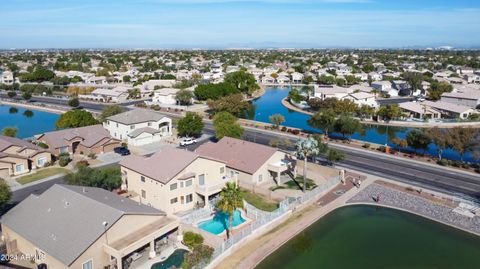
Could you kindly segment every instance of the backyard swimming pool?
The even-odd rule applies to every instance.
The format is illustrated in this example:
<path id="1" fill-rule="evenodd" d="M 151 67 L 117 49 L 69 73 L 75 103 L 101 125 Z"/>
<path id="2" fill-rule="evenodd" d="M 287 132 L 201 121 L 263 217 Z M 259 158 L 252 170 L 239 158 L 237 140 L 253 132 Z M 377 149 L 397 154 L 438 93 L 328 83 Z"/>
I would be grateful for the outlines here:
<path id="1" fill-rule="evenodd" d="M 224 212 L 217 212 L 213 218 L 199 223 L 198 226 L 201 229 L 216 235 L 218 235 L 224 232 L 229 226 L 229 214 Z M 245 222 L 246 220 L 241 216 L 241 212 L 239 210 L 235 210 L 233 214 L 233 219 L 232 223 L 233 227 L 235 227 Z"/>
<path id="2" fill-rule="evenodd" d="M 185 254 L 189 251 L 182 249 L 176 249 L 172 254 L 172 255 L 162 262 L 157 263 L 153 265 L 152 265 L 151 269 L 168 269 L 173 267 L 174 268 L 180 268 L 181 265 L 184 259 Z"/>

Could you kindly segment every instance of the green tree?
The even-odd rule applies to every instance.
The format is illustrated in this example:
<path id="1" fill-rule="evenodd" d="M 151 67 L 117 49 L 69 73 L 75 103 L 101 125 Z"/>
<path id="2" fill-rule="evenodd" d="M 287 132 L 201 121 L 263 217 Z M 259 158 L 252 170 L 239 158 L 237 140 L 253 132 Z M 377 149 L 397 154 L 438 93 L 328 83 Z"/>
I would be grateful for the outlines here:
<path id="1" fill-rule="evenodd" d="M 297 157 L 302 158 L 304 162 L 303 173 L 303 192 L 307 191 L 306 190 L 307 178 L 307 168 L 308 158 L 317 156 L 319 154 L 319 150 L 318 141 L 311 137 L 310 138 L 298 140 L 296 144 L 296 153 Z"/>
<path id="2" fill-rule="evenodd" d="M 183 89 L 181 90 L 180 90 L 176 93 L 175 98 L 179 105 L 191 105 L 193 96 L 193 94 L 192 92 L 188 90 Z"/>
<path id="3" fill-rule="evenodd" d="M 135 89 L 128 90 L 128 94 L 127 98 L 130 99 L 139 99 L 141 97 L 141 93 L 139 89 L 135 88 Z"/>
<path id="4" fill-rule="evenodd" d="M 9 185 L 3 180 L 1 181 L 0 182 L 0 208 L 4 208 L 6 204 L 7 205 L 10 200 L 12 196 L 12 194 Z"/>
<path id="5" fill-rule="evenodd" d="M 7 94 L 9 98 L 13 98 L 18 94 L 14 91 L 9 91 Z"/>
<path id="6" fill-rule="evenodd" d="M 304 96 L 301 95 L 299 90 L 297 89 L 291 89 L 288 95 L 289 100 L 295 103 L 300 103 L 300 102 L 305 100 Z"/>
<path id="7" fill-rule="evenodd" d="M 445 129 L 441 129 L 437 127 L 434 127 L 426 130 L 427 134 L 430 138 L 433 143 L 436 144 L 437 149 L 437 153 L 439 160 L 442 160 L 443 155 L 443 151 L 448 148 L 451 148 L 452 146 L 453 141 L 451 141 L 451 134 L 449 130 Z"/>
<path id="8" fill-rule="evenodd" d="M 285 117 L 283 115 L 279 114 L 276 114 L 269 116 L 269 121 L 273 124 L 275 129 L 278 129 L 280 125 L 284 122 L 285 122 Z"/>
<path id="9" fill-rule="evenodd" d="M 413 95 L 414 92 L 422 88 L 423 77 L 422 73 L 416 72 L 405 72 L 403 75 L 403 76 L 405 80 L 410 86 L 411 87 L 411 91 L 410 95 Z"/>
<path id="10" fill-rule="evenodd" d="M 327 153 L 326 158 L 331 164 L 333 164 L 337 162 L 341 161 L 345 159 L 345 155 L 344 153 L 334 149 L 329 149 Z"/>
<path id="11" fill-rule="evenodd" d="M 71 110 L 61 115 L 59 119 L 58 119 L 56 123 L 56 127 L 59 129 L 74 128 L 92 125 L 98 124 L 99 123 L 93 116 L 90 112 L 83 110 Z"/>
<path id="12" fill-rule="evenodd" d="M 329 132 L 330 131 L 334 129 L 336 118 L 336 113 L 332 110 L 334 109 L 324 109 L 313 115 L 308 121 L 308 123 L 311 127 L 323 130 L 325 134 L 325 137 L 328 138 Z"/>
<path id="13" fill-rule="evenodd" d="M 382 106 L 381 106 L 377 112 L 377 115 L 382 117 L 385 120 L 389 121 L 396 118 L 400 117 L 402 113 L 400 107 L 396 104 L 388 104 L 390 105 Z"/>
<path id="14" fill-rule="evenodd" d="M 452 148 L 460 154 L 461 160 L 463 163 L 463 159 L 466 152 L 475 148 L 478 146 L 478 140 L 479 130 L 474 128 L 468 127 L 455 127 L 449 130 L 450 134 L 450 140 L 452 144 Z"/>
<path id="15" fill-rule="evenodd" d="M 123 76 L 123 82 L 125 82 L 126 83 L 131 81 L 131 76 L 127 75 Z"/>
<path id="16" fill-rule="evenodd" d="M 225 76 L 224 82 L 232 85 L 239 91 L 245 94 L 250 95 L 259 88 L 259 86 L 256 82 L 255 77 L 251 74 L 243 70 L 238 71 L 230 73 Z"/>
<path id="17" fill-rule="evenodd" d="M 433 82 L 432 82 L 429 89 L 428 90 L 428 98 L 431 100 L 440 100 L 443 93 L 450 92 L 452 92 L 453 88 L 453 87 L 450 83 L 446 82 L 441 82 L 435 81 Z"/>
<path id="18" fill-rule="evenodd" d="M 181 137 L 199 137 L 202 133 L 204 126 L 201 116 L 196 113 L 192 112 L 187 112 L 185 116 L 186 117 L 184 117 L 178 121 L 177 126 L 178 135 Z"/>
<path id="19" fill-rule="evenodd" d="M 220 200 L 218 201 L 216 206 L 223 212 L 228 213 L 229 217 L 229 227 L 227 231 L 227 237 L 230 237 L 233 233 L 233 216 L 234 212 L 238 209 L 242 209 L 244 204 L 243 203 L 243 195 L 239 187 L 233 182 L 227 182 L 225 187 L 222 190 L 220 194 Z"/>
<path id="20" fill-rule="evenodd" d="M 210 109 L 213 114 L 224 111 L 229 113 L 237 117 L 244 117 L 248 111 L 252 109 L 252 104 L 245 100 L 243 94 L 234 94 L 226 96 L 214 101 L 208 101 L 207 103 Z"/>
<path id="21" fill-rule="evenodd" d="M 121 186 L 122 182 L 120 169 L 119 167 L 97 168 L 91 168 L 87 166 L 80 166 L 77 172 L 67 174 L 65 177 L 65 181 L 67 184 L 74 185 L 93 187 L 102 188 L 108 190 L 112 190 L 117 189 Z"/>
<path id="22" fill-rule="evenodd" d="M 76 97 L 74 97 L 68 101 L 68 105 L 75 108 L 79 106 L 80 104 L 80 102 L 78 98 Z"/>
<path id="23" fill-rule="evenodd" d="M 194 94 L 198 100 L 204 101 L 205 100 L 216 100 L 222 97 L 240 92 L 232 85 L 227 83 L 219 83 L 217 84 L 202 84 L 197 86 L 194 91 Z"/>
<path id="24" fill-rule="evenodd" d="M 101 122 L 103 122 L 109 117 L 125 112 L 126 110 L 125 108 L 119 105 L 108 105 L 110 106 L 105 106 L 102 110 L 101 114 L 99 118 Z"/>
<path id="25" fill-rule="evenodd" d="M 15 127 L 6 127 L 2 129 L 2 135 L 9 137 L 16 137 L 18 132 L 18 129 Z"/>
<path id="26" fill-rule="evenodd" d="M 29 92 L 25 92 L 22 94 L 22 98 L 27 101 L 31 99 L 32 98 L 32 94 Z"/>
<path id="27" fill-rule="evenodd" d="M 350 136 L 359 131 L 362 129 L 360 121 L 351 117 L 351 116 L 343 114 L 335 122 L 334 130 L 337 132 L 342 134 L 345 139 L 346 136 Z"/>
<path id="28" fill-rule="evenodd" d="M 217 139 L 220 139 L 226 136 L 236 138 L 242 138 L 244 130 L 237 121 L 237 118 L 233 115 L 227 112 L 220 112 L 215 115 L 213 119 L 213 123 L 215 130 Z"/>
<path id="29" fill-rule="evenodd" d="M 418 149 L 420 149 L 424 152 L 423 153 L 427 150 L 430 143 L 431 143 L 431 139 L 427 133 L 426 131 L 418 129 L 414 129 L 409 132 L 408 133 L 406 137 L 407 144 L 415 150 L 416 153 Z"/>

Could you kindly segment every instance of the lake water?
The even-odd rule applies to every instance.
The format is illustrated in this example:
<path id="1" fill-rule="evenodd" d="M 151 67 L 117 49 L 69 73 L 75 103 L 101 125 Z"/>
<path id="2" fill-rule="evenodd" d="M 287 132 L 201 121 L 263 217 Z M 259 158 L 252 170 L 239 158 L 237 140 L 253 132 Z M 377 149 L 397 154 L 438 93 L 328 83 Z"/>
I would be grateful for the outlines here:
<path id="1" fill-rule="evenodd" d="M 321 132 L 321 130 L 310 127 L 307 122 L 310 117 L 309 115 L 290 110 L 281 104 L 281 100 L 288 96 L 290 88 L 268 88 L 263 96 L 253 101 L 255 107 L 255 112 L 253 119 L 261 122 L 270 123 L 268 117 L 277 113 L 281 114 L 285 117 L 285 121 L 282 125 L 306 130 L 314 132 Z M 367 142 L 379 144 L 385 144 L 387 140 L 387 134 L 389 137 L 389 141 L 394 137 L 405 139 L 406 135 L 412 128 L 398 127 L 388 127 L 388 135 L 387 132 L 387 127 L 376 125 L 362 125 L 364 129 L 362 133 L 355 133 L 351 138 Z M 455 160 L 460 160 L 460 156 L 455 150 L 444 150 L 443 154 L 444 158 Z M 435 156 L 437 155 L 436 144 L 431 144 L 427 152 L 429 154 Z M 473 162 L 474 161 L 470 153 L 464 155 L 464 160 Z M 389 146 L 394 147 L 395 145 L 389 142 Z"/>
<path id="2" fill-rule="evenodd" d="M 18 131 L 17 137 L 22 138 L 27 138 L 32 137 L 37 134 L 40 134 L 44 132 L 51 131 L 56 129 L 55 123 L 61 115 L 37 110 L 27 109 L 20 107 L 15 107 L 4 105 L 0 105 L 0 130 L 6 127 L 16 127 Z"/>
<path id="3" fill-rule="evenodd" d="M 455 268 L 470 269 L 479 268 L 480 260 L 480 237 L 472 235 L 418 216 L 396 210 L 369 206 L 351 206 L 336 210 L 321 219 L 279 248 L 258 265 L 255 269 L 315 269 L 319 268 L 328 269 L 351 269 L 366 268 L 371 269 L 384 268 L 407 269 L 451 269 Z"/>

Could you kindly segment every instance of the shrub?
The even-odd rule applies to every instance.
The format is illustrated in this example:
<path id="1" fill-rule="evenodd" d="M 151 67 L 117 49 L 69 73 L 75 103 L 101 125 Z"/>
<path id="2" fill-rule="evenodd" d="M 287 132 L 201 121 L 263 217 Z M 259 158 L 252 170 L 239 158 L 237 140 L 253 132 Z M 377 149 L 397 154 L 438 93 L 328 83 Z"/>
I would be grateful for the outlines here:
<path id="1" fill-rule="evenodd" d="M 90 165 L 88 161 L 86 160 L 82 160 L 78 162 L 75 165 L 75 166 L 78 170 L 80 167 L 86 167 Z"/>
<path id="2" fill-rule="evenodd" d="M 382 145 L 383 146 L 380 146 L 376 149 L 381 152 L 386 152 L 386 147 Z"/>
<path id="3" fill-rule="evenodd" d="M 62 167 L 64 167 L 68 165 L 70 161 L 71 161 L 69 157 L 62 157 L 60 158 L 59 159 L 59 165 Z"/>
<path id="4" fill-rule="evenodd" d="M 281 128 L 282 133 L 283 132 L 286 132 L 287 130 L 287 128 L 285 126 Z"/>
<path id="5" fill-rule="evenodd" d="M 89 153 L 88 156 L 88 157 L 92 159 L 96 159 L 97 158 L 96 154 L 92 152 L 93 153 Z"/>
<path id="6" fill-rule="evenodd" d="M 36 145 L 44 149 L 48 149 L 50 147 L 48 145 L 42 142 L 40 142 Z"/>
<path id="7" fill-rule="evenodd" d="M 158 105 L 152 105 L 150 108 L 157 111 L 161 110 L 161 107 Z"/>
<path id="8" fill-rule="evenodd" d="M 126 142 L 122 142 L 121 145 L 122 147 L 127 148 L 128 148 L 128 144 Z"/>
<path id="9" fill-rule="evenodd" d="M 448 165 L 448 161 L 444 159 L 440 159 L 442 160 L 438 160 L 437 163 L 439 165 L 443 166 L 447 166 Z"/>
<path id="10" fill-rule="evenodd" d="M 371 145 L 369 143 L 365 143 L 361 146 L 364 148 L 369 149 Z"/>
<path id="11" fill-rule="evenodd" d="M 214 249 L 208 246 L 204 245 L 198 245 L 194 247 L 193 251 L 185 255 L 185 259 L 182 263 L 181 268 L 186 269 L 190 269 L 195 267 L 202 262 L 208 262 L 211 258 L 213 254 L 214 250 Z"/>
<path id="12" fill-rule="evenodd" d="M 295 135 L 297 135 L 301 132 L 299 130 L 295 129 L 294 130 L 293 129 L 291 133 Z"/>
<path id="13" fill-rule="evenodd" d="M 203 236 L 199 234 L 189 231 L 188 231 L 184 233 L 183 239 L 183 243 L 191 249 L 193 249 L 197 246 L 202 244 L 204 240 Z"/>

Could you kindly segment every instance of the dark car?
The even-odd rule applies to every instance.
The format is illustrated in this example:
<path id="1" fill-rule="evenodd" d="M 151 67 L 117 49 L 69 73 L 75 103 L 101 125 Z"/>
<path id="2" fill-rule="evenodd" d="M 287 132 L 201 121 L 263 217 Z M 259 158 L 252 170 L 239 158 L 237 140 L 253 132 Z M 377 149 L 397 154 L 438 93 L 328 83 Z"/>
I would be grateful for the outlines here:
<path id="1" fill-rule="evenodd" d="M 123 156 L 130 155 L 130 150 L 128 148 L 124 147 L 116 147 L 115 149 L 114 147 L 114 152 Z"/>

